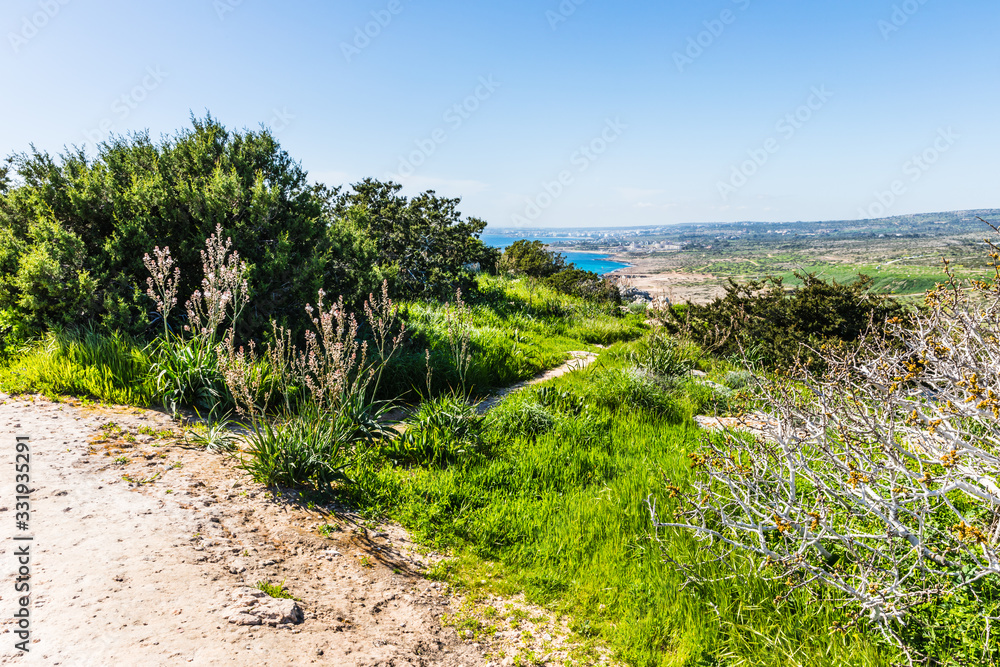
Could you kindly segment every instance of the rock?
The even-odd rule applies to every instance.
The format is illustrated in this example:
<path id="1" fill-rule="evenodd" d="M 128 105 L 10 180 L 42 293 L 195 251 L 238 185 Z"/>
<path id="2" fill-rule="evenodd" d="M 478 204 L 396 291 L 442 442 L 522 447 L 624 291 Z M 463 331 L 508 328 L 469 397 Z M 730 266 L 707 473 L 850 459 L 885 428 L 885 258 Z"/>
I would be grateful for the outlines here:
<path id="1" fill-rule="evenodd" d="M 241 560 L 235 560 L 230 562 L 228 566 L 228 571 L 232 574 L 239 574 L 246 571 L 246 566 Z"/>
<path id="2" fill-rule="evenodd" d="M 260 601 L 258 605 L 253 611 L 265 624 L 272 626 L 284 624 L 298 624 L 303 622 L 303 613 L 296 601 L 289 599 L 282 599 L 268 598 Z"/>
<path id="3" fill-rule="evenodd" d="M 261 591 L 248 587 L 241 587 L 232 591 L 233 605 L 225 611 L 229 622 L 238 625 L 257 625 L 266 624 L 270 626 L 275 626 L 285 624 L 298 624 L 303 622 L 304 614 L 295 600 L 271 598 Z"/>
<path id="4" fill-rule="evenodd" d="M 258 589 L 250 587 L 238 587 L 232 592 L 231 596 L 234 601 L 239 602 L 267 597 L 266 593 Z"/>

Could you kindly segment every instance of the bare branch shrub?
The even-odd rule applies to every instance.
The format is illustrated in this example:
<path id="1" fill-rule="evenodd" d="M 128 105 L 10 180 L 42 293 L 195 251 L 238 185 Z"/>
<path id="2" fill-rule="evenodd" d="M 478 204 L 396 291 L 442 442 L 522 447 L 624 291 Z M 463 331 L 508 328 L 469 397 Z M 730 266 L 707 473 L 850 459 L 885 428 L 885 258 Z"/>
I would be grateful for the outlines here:
<path id="1" fill-rule="evenodd" d="M 958 590 L 975 597 L 977 587 L 1000 576 L 1000 273 L 1000 252 L 989 240 L 995 277 L 963 286 L 948 267 L 948 281 L 926 294 L 926 308 L 907 319 L 891 318 L 881 333 L 868 332 L 856 347 L 819 350 L 827 366 L 823 374 L 789 373 L 760 381 L 756 392 L 773 421 L 765 437 L 732 431 L 704 438 L 702 449 L 691 456 L 697 479 L 688 493 L 670 485 L 671 495 L 681 500 L 672 519 L 658 518 L 654 498 L 648 504 L 656 526 L 690 529 L 717 548 L 755 555 L 762 572 L 787 582 L 790 590 L 820 582 L 837 590 L 857 621 L 865 617 L 898 643 L 910 610 Z M 982 607 L 988 644 L 992 618 Z"/>

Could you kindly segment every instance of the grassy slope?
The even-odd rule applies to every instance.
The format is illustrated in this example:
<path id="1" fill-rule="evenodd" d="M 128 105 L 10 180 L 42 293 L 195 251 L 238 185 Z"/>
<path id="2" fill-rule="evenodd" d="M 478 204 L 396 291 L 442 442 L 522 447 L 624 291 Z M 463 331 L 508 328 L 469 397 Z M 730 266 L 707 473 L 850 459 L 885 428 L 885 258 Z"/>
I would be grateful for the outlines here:
<path id="1" fill-rule="evenodd" d="M 777 605 L 773 598 L 783 590 L 758 578 L 746 562 L 728 562 L 713 572 L 724 580 L 706 587 L 687 586 L 668 559 L 693 563 L 703 548 L 686 534 L 662 533 L 656 541 L 645 501 L 652 493 L 664 514 L 671 508 L 665 480 L 682 486 L 689 473 L 686 455 L 696 446 L 697 432 L 690 418 L 693 412 L 710 408 L 710 394 L 688 382 L 667 395 L 634 385 L 623 370 L 627 358 L 620 344 L 604 352 L 596 368 L 561 378 L 553 384 L 585 400 L 591 407 L 578 416 L 547 409 L 551 430 L 533 435 L 519 419 L 530 394 L 512 396 L 499 408 L 484 437 L 489 453 L 450 467 L 400 467 L 377 455 L 362 459 L 351 494 L 369 513 L 401 521 L 425 542 L 450 547 L 458 557 L 451 578 L 472 587 L 511 593 L 522 591 L 535 600 L 572 615 L 581 634 L 608 642 L 634 665 L 771 665 L 886 664 L 886 660 L 870 639 L 832 634 L 828 628 L 842 617 L 804 591 Z M 566 351 L 635 338 L 645 329 L 640 316 L 614 318 L 584 303 L 526 283 L 483 278 L 482 297 L 473 302 L 471 323 L 476 385 L 481 389 L 527 377 L 563 361 Z M 132 341 L 85 338 L 51 339 L 11 359 L 0 373 L 0 385 L 8 391 L 87 394 L 108 401 L 142 404 L 154 401 L 148 379 L 149 358 Z M 446 358 L 443 306 L 423 303 L 409 305 L 409 321 L 414 340 L 436 351 L 435 364 Z M 397 387 L 422 383 L 425 370 L 421 344 L 393 370 Z M 446 367 L 437 376 L 449 379 Z"/>
<path id="2" fill-rule="evenodd" d="M 830 605 L 818 602 L 813 593 L 799 592 L 783 603 L 773 601 L 785 587 L 762 581 L 746 561 L 730 560 L 703 573 L 723 579 L 705 587 L 687 585 L 669 560 L 696 562 L 703 547 L 686 534 L 669 531 L 655 539 L 646 500 L 654 495 L 664 515 L 673 505 L 665 486 L 668 480 L 682 487 L 689 474 L 688 456 L 700 436 L 690 417 L 692 412 L 710 407 L 702 389 L 688 382 L 667 395 L 649 398 L 652 410 L 636 409 L 634 401 L 622 402 L 623 354 L 612 348 L 598 367 L 556 380 L 553 386 L 583 398 L 591 406 L 582 415 L 573 416 L 549 409 L 555 425 L 547 433 L 508 436 L 510 422 L 503 414 L 517 415 L 531 394 L 514 395 L 506 400 L 486 437 L 490 453 L 447 468 L 395 466 L 384 460 L 370 461 L 357 472 L 356 501 L 374 514 L 390 516 L 412 529 L 421 540 L 454 550 L 458 556 L 452 578 L 472 591 L 525 592 L 529 598 L 572 615 L 582 632 L 602 636 L 632 665 L 746 664 L 751 665 L 886 665 L 887 657 L 868 637 L 838 635 L 830 631 L 833 622 L 846 620 Z"/>

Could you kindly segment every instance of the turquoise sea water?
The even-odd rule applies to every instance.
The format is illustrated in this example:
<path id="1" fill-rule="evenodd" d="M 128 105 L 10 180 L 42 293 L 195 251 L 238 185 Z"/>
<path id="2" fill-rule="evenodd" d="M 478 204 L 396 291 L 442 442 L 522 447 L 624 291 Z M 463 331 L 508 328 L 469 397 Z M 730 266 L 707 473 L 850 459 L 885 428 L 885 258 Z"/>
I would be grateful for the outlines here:
<path id="1" fill-rule="evenodd" d="M 568 262 L 572 262 L 579 269 L 590 271 L 603 275 L 617 269 L 627 267 L 627 264 L 610 260 L 608 256 L 594 253 L 563 252 Z M 502 249 L 518 240 L 516 237 L 486 234 L 482 234 L 481 239 L 486 245 Z M 556 238 L 550 237 L 532 237 L 525 239 L 531 241 L 537 240 L 546 243 L 560 241 L 586 240 L 563 237 Z"/>

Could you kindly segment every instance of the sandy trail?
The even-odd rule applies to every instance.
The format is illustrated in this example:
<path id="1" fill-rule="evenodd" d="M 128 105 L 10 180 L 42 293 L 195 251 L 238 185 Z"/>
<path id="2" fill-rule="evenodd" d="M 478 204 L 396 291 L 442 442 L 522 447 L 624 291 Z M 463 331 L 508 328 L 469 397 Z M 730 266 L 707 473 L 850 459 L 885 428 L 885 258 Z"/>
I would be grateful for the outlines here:
<path id="1" fill-rule="evenodd" d="M 227 458 L 182 445 L 175 423 L 162 413 L 133 409 L 94 409 L 39 399 L 14 399 L 0 395 L 0 438 L 4 442 L 0 484 L 0 564 L 5 577 L 0 596 L 0 663 L 32 665 L 304 665 L 483 665 L 485 646 L 460 640 L 453 630 L 441 626 L 440 615 L 450 610 L 452 599 L 419 574 L 423 562 L 402 530 L 390 527 L 365 530 L 348 513 L 299 506 L 292 497 L 276 498 L 244 477 Z M 13 538 L 15 530 L 14 436 L 31 436 L 32 632 L 29 654 L 16 651 L 12 617 L 15 607 Z M 299 625 L 241 627 L 228 623 L 225 609 L 235 588 L 261 581 L 282 582 L 300 601 L 306 619 Z M 343 527 L 328 538 L 316 534 L 315 526 L 324 523 Z M 160 474 L 151 484 L 136 485 L 122 479 L 145 480 Z M 126 431 L 100 430 L 111 421 Z M 142 428 L 174 434 L 142 435 Z"/>
<path id="2" fill-rule="evenodd" d="M 544 372 L 528 380 L 520 382 L 497 391 L 481 402 L 476 406 L 479 413 L 484 414 L 501 402 L 507 396 L 527 388 L 587 367 L 597 359 L 598 355 L 592 352 L 582 351 L 569 351 L 570 360 L 560 366 Z"/>

